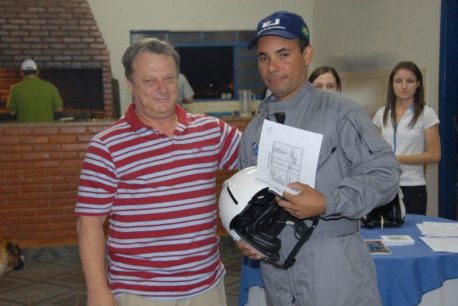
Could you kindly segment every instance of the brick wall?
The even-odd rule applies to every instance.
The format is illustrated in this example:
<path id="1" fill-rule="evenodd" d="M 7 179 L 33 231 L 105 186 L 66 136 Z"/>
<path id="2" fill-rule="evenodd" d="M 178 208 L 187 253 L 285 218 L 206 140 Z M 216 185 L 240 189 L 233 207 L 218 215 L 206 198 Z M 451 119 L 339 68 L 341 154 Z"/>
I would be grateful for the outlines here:
<path id="1" fill-rule="evenodd" d="M 18 82 L 21 78 L 20 73 L 18 68 L 13 69 L 1 68 L 0 71 L 0 100 L 2 103 L 0 106 L 0 111 L 4 109 L 6 109 L 6 102 L 9 95 L 9 89 L 14 83 Z"/>
<path id="2" fill-rule="evenodd" d="M 8 124 L 0 125 L 0 191 L 0 236 L 9 236 L 21 241 L 21 245 L 28 246 L 69 244 L 76 243 L 76 238 L 74 208 L 80 170 L 88 141 L 96 133 L 109 126 L 109 123 L 57 123 L 53 124 Z"/>
<path id="3" fill-rule="evenodd" d="M 45 68 L 101 68 L 103 72 L 103 94 L 104 114 L 105 118 L 113 118 L 114 113 L 111 77 L 112 77 L 108 51 L 87 0 L 23 0 L 19 1 L 13 0 L 0 0 L 0 68 L 18 69 L 23 59 L 32 58 L 37 62 L 40 69 Z"/>
<path id="4" fill-rule="evenodd" d="M 80 171 L 85 153 L 87 143 L 93 135 L 109 126 L 111 122 L 80 122 L 76 123 L 28 124 L 0 124 L 0 237 L 9 236 L 19 240 L 22 246 L 26 247 L 52 245 L 73 244 L 77 242 L 75 223 L 74 208 Z M 218 171 L 216 191 L 219 195 L 222 182 L 236 171 Z M 236 126 L 243 130 L 249 120 L 245 118 L 227 120 L 231 125 Z M 218 234 L 225 234 L 224 229 L 218 224 Z"/>

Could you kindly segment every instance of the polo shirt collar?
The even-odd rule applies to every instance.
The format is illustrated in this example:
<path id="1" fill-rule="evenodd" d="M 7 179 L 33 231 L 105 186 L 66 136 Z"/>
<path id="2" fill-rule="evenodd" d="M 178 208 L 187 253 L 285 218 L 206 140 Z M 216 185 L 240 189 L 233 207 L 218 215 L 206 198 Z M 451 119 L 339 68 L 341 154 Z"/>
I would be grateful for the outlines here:
<path id="1" fill-rule="evenodd" d="M 125 114 L 125 119 L 127 123 L 135 129 L 143 129 L 141 128 L 151 129 L 151 128 L 145 125 L 138 117 L 135 111 L 136 105 L 135 107 L 135 103 L 131 103 Z M 186 125 L 188 125 L 189 120 L 188 119 L 186 111 L 180 105 L 176 105 L 175 112 L 177 116 L 179 124 L 180 123 Z"/>

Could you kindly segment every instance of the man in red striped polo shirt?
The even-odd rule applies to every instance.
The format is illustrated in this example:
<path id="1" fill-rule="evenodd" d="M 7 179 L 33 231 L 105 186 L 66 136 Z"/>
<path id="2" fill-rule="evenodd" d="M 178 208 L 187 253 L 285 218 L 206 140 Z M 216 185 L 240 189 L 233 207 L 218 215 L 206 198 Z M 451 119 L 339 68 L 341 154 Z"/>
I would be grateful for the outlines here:
<path id="1" fill-rule="evenodd" d="M 176 104 L 179 56 L 169 43 L 148 37 L 137 42 L 126 50 L 122 59 L 129 89 L 133 97 L 133 102 L 124 115 L 111 127 L 95 136 L 89 144 L 81 173 L 76 208 L 80 255 L 88 292 L 88 306 L 141 305 L 210 305 L 226 305 L 224 278 L 225 270 L 220 258 L 216 226 L 215 170 L 220 169 L 236 169 L 240 132 L 217 118 L 188 113 Z M 104 233 L 104 225 L 108 219 L 107 239 Z"/>

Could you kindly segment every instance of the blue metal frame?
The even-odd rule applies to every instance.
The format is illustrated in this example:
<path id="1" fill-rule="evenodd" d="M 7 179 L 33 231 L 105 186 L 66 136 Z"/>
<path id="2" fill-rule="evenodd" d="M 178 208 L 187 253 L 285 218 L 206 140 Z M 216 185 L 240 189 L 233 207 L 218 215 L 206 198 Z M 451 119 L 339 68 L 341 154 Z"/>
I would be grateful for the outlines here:
<path id="1" fill-rule="evenodd" d="M 441 161 L 439 165 L 439 216 L 445 218 L 457 220 L 458 201 L 457 194 L 457 174 L 458 170 L 457 165 L 457 121 L 458 86 L 458 0 L 442 0 L 441 9 L 441 28 L 440 51 L 439 103 L 439 108 L 440 128 L 442 151 Z"/>

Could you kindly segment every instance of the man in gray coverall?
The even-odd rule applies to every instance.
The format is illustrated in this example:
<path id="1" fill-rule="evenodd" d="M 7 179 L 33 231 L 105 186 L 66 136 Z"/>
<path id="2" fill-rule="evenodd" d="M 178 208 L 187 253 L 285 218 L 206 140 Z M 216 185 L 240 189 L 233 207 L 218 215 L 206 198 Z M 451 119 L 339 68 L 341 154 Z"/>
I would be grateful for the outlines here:
<path id="1" fill-rule="evenodd" d="M 395 195 L 399 187 L 400 169 L 389 146 L 380 135 L 365 112 L 358 104 L 339 94 L 320 91 L 307 81 L 307 69 L 315 52 L 309 44 L 309 33 L 303 18 L 291 12 L 277 12 L 260 21 L 254 38 L 250 41 L 248 48 L 256 47 L 260 76 L 273 94 L 264 100 L 259 107 L 259 114 L 250 122 L 243 136 L 239 152 L 240 168 L 256 165 L 261 129 L 264 120 L 281 121 L 286 125 L 322 134 L 323 138 L 317 168 L 315 189 L 298 182 L 288 185 L 300 192 L 296 195 L 286 192 L 278 204 L 295 217 L 302 219 L 319 216 L 320 220 L 314 232 L 296 256 L 296 262 L 290 269 L 282 270 L 262 261 L 261 268 L 268 301 L 275 306 L 337 306 L 375 306 L 381 304 L 377 288 L 374 264 L 365 244 L 359 234 L 359 219 L 375 207 L 389 202 Z M 288 226 L 278 235 L 282 242 L 280 261 L 285 259 L 297 242 L 293 230 Z M 238 245 L 244 254 L 253 259 L 260 259 L 259 252 L 241 240 Z"/>

